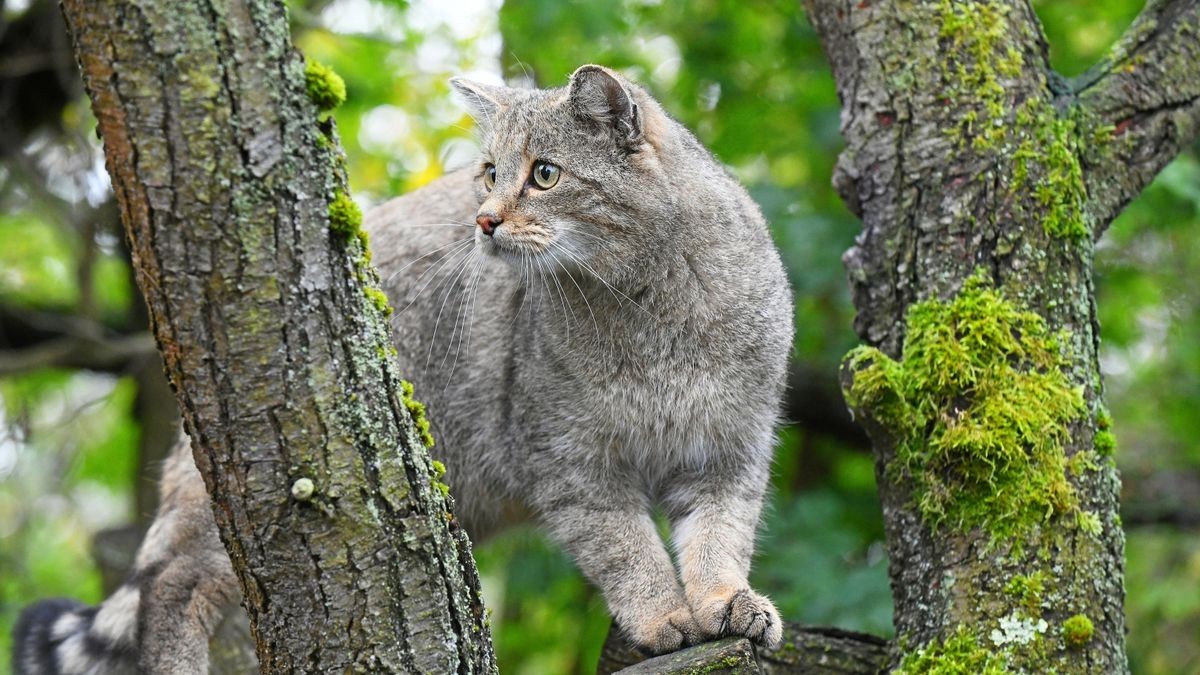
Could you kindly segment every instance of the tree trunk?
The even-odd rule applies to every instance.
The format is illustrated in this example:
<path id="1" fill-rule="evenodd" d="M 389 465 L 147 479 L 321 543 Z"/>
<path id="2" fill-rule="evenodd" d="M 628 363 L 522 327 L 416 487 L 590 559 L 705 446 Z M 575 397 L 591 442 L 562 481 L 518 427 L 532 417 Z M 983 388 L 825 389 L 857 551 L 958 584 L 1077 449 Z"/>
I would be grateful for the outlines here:
<path id="1" fill-rule="evenodd" d="M 1105 62 L 1075 83 L 1052 73 L 1040 24 L 1027 0 L 875 2 L 868 0 L 806 0 L 806 7 L 835 71 L 847 147 L 840 156 L 833 182 L 850 208 L 863 219 L 863 232 L 844 258 L 858 313 L 854 327 L 868 346 L 850 353 L 842 370 L 846 399 L 873 439 L 889 549 L 900 667 L 906 672 L 925 672 L 938 665 L 959 667 L 952 672 L 1064 672 L 1115 673 L 1127 671 L 1123 635 L 1123 534 L 1117 512 L 1118 478 L 1111 456 L 1114 445 L 1102 399 L 1092 265 L 1094 243 L 1117 213 L 1196 134 L 1200 108 L 1200 13 L 1197 0 L 1153 0 Z"/>
<path id="2" fill-rule="evenodd" d="M 103 139 L 108 166 L 157 342 L 191 437 L 194 456 L 212 498 L 216 520 L 240 581 L 262 672 L 487 672 L 496 670 L 468 540 L 455 521 L 410 410 L 420 412 L 397 375 L 384 314 L 389 312 L 367 258 L 357 209 L 349 199 L 332 120 L 319 121 L 318 105 L 337 104 L 337 82 L 305 65 L 290 45 L 285 5 L 268 0 L 63 0 L 63 7 Z"/>

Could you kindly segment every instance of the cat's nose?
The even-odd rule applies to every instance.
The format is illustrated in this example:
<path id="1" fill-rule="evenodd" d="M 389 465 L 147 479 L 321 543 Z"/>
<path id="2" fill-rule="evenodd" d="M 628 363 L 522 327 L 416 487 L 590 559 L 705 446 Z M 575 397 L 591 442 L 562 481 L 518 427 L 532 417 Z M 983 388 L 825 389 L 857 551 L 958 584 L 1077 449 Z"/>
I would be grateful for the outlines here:
<path id="1" fill-rule="evenodd" d="M 503 221 L 500 216 L 488 213 L 477 215 L 476 222 L 479 226 L 485 235 L 492 236 L 496 227 L 498 227 Z"/>

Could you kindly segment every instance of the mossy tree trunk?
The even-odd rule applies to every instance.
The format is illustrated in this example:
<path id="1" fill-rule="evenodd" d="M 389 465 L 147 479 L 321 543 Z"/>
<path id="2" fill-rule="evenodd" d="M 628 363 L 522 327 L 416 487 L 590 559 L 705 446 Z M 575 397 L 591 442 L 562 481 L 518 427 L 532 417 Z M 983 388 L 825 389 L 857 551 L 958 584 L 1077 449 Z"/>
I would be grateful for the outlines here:
<path id="1" fill-rule="evenodd" d="M 336 103 L 336 88 L 320 72 L 310 74 L 290 43 L 286 9 L 278 0 L 63 0 L 63 8 L 104 142 L 108 166 L 156 337 L 213 504 L 216 520 L 242 586 L 262 672 L 490 672 L 495 668 L 469 544 L 452 517 L 395 367 L 376 276 L 367 259 L 330 120 L 319 121 L 318 104 Z"/>
<path id="2" fill-rule="evenodd" d="M 1153 0 L 1104 62 L 1076 81 L 1067 81 L 1049 68 L 1046 40 L 1027 0 L 916 0 L 905 2 L 806 0 L 805 5 L 832 64 L 842 105 L 842 130 L 847 142 L 833 180 L 848 206 L 863 219 L 863 232 L 844 258 L 858 313 L 854 327 L 867 345 L 848 356 L 842 374 L 847 401 L 871 433 L 886 524 L 898 638 L 897 663 L 910 673 L 957 665 L 960 672 L 1046 672 L 1117 673 L 1127 671 L 1123 635 L 1123 534 L 1117 512 L 1118 482 L 1097 359 L 1099 337 L 1093 283 L 1093 246 L 1115 216 L 1196 133 L 1200 114 L 1200 1 Z"/>

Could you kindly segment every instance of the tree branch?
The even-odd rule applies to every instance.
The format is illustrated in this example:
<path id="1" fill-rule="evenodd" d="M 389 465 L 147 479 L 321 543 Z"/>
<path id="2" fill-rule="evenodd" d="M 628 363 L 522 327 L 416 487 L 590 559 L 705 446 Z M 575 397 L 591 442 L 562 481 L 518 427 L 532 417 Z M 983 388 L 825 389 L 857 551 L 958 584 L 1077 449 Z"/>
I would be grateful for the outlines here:
<path id="1" fill-rule="evenodd" d="M 25 349 L 14 351 L 0 351 L 0 376 L 9 375 L 47 367 L 77 368 L 101 371 L 123 371 L 132 360 L 152 355 L 156 352 L 155 342 L 148 332 L 134 335 L 118 336 L 108 338 L 85 336 L 62 336 Z"/>
<path id="2" fill-rule="evenodd" d="M 768 675 L 819 673 L 830 675 L 874 675 L 882 671 L 888 662 L 887 641 L 875 636 L 832 628 L 810 627 L 785 622 L 783 647 L 772 651 L 756 649 L 745 639 L 731 638 L 703 644 L 674 653 L 647 659 L 629 647 L 618 630 L 611 630 L 604 646 L 598 668 L 598 674 L 643 675 L 652 673 L 660 675 L 682 675 L 690 673 L 761 673 Z"/>
<path id="3" fill-rule="evenodd" d="M 1074 84 L 1079 103 L 1099 124 L 1112 127 L 1111 152 L 1100 155 L 1084 174 L 1091 204 L 1089 210 L 1097 239 L 1111 221 L 1200 131 L 1200 13 L 1200 0 L 1152 0 L 1105 59 Z"/>
<path id="4" fill-rule="evenodd" d="M 1130 473 L 1123 477 L 1122 518 L 1126 526 L 1167 525 L 1184 528 L 1200 528 L 1200 471 L 1180 471 L 1163 469 L 1144 474 Z"/>
<path id="5" fill-rule="evenodd" d="M 127 332 L 124 327 L 112 327 L 77 315 L 0 305 L 0 376 L 46 367 L 80 368 L 108 372 L 125 372 L 132 361 L 155 353 L 155 344 L 151 336 L 144 332 Z"/>
<path id="6" fill-rule="evenodd" d="M 828 365 L 823 366 L 810 362 L 794 362 L 789 366 L 787 391 L 784 402 L 784 415 L 787 422 L 799 425 L 806 431 L 828 436 L 851 447 L 869 449 L 869 440 L 859 425 L 855 423 L 846 405 L 838 383 L 836 370 Z"/>

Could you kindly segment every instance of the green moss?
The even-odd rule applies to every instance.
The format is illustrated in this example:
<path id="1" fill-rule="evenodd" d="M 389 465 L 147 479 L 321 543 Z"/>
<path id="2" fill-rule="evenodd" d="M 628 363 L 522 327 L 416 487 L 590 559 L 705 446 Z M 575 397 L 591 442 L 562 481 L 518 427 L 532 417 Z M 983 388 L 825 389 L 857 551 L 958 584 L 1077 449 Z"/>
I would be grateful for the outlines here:
<path id="1" fill-rule="evenodd" d="M 1015 192 L 1028 187 L 1045 214 L 1042 224 L 1045 232 L 1052 237 L 1074 239 L 1090 235 L 1084 217 L 1086 194 L 1080 157 L 1080 143 L 1075 119 L 1058 115 L 1048 103 L 1039 99 L 1028 101 L 1017 113 L 1017 123 L 1024 136 L 1013 157 L 1014 163 L 1012 188 Z M 1036 180 L 1030 181 L 1030 176 L 1036 176 Z"/>
<path id="2" fill-rule="evenodd" d="M 960 625 L 955 633 L 943 642 L 927 646 L 920 650 L 906 654 L 897 669 L 893 671 L 893 675 L 1003 675 L 1009 672 L 1005 656 L 981 645 L 978 639 Z"/>
<path id="3" fill-rule="evenodd" d="M 1115 435 L 1112 431 L 1112 416 L 1106 407 L 1100 405 L 1096 413 L 1095 425 L 1097 430 L 1094 435 L 1093 446 L 1096 454 L 1102 457 L 1110 457 L 1115 453 L 1117 441 Z"/>
<path id="4" fill-rule="evenodd" d="M 713 673 L 742 672 L 746 672 L 748 665 L 745 659 L 734 655 L 729 655 L 718 660 L 695 668 L 690 668 L 682 675 L 709 675 Z"/>
<path id="5" fill-rule="evenodd" d="M 1101 534 L 1102 530 L 1102 523 L 1098 515 L 1090 511 L 1080 510 L 1076 512 L 1076 526 L 1080 531 L 1093 536 L 1097 536 Z"/>
<path id="6" fill-rule="evenodd" d="M 1063 621 L 1062 630 L 1064 638 L 1068 645 L 1072 647 L 1081 647 L 1091 641 L 1094 633 L 1094 626 L 1091 620 L 1083 614 L 1077 614 Z"/>
<path id="7" fill-rule="evenodd" d="M 440 481 L 435 480 L 431 481 L 431 485 L 440 492 L 442 493 L 443 497 L 447 497 L 450 493 L 450 489 L 448 485 Z"/>
<path id="8" fill-rule="evenodd" d="M 344 80 L 329 67 L 314 61 L 307 61 L 305 69 L 306 92 L 310 100 L 322 111 L 328 111 L 338 107 L 346 100 L 347 93 Z"/>
<path id="9" fill-rule="evenodd" d="M 845 392 L 848 404 L 882 424 L 896 441 L 895 456 L 887 468 L 890 479 L 911 481 L 915 504 L 925 521 L 933 527 L 946 526 L 965 531 L 980 527 L 995 540 L 1016 543 L 1054 515 L 1077 510 L 1077 497 L 1066 476 L 1067 465 L 1063 445 L 1069 436 L 1068 425 L 1085 414 L 1082 391 L 1070 383 L 1064 371 L 1071 365 L 1064 352 L 1064 335 L 1051 333 L 1039 315 L 1016 307 L 977 272 L 953 301 L 928 300 L 909 307 L 902 361 L 897 362 L 873 347 L 858 347 L 847 355 L 846 364 L 853 372 L 853 382 Z"/>
<path id="10" fill-rule="evenodd" d="M 347 239 L 358 236 L 362 225 L 362 213 L 355 201 L 346 192 L 338 192 L 328 206 L 328 212 L 331 230 Z"/>
<path id="11" fill-rule="evenodd" d="M 1096 461 L 1097 457 L 1097 453 L 1090 451 L 1079 451 L 1068 460 L 1068 471 L 1071 476 L 1082 476 L 1085 472 L 1092 471 L 1096 471 L 1101 468 L 1101 464 Z"/>
<path id="12" fill-rule="evenodd" d="M 1040 616 L 1043 594 L 1045 590 L 1045 575 L 1041 570 L 1028 575 L 1019 575 L 1012 578 L 1005 587 L 1005 593 L 1012 597 L 1016 601 L 1016 605 L 1025 611 L 1026 615 L 1033 617 Z"/>
<path id="13" fill-rule="evenodd" d="M 385 316 L 390 316 L 393 312 L 386 295 L 382 290 L 372 286 L 369 286 L 364 289 L 364 293 L 378 311 Z"/>
<path id="14" fill-rule="evenodd" d="M 403 403 L 410 414 L 416 427 L 419 436 L 427 448 L 433 448 L 436 442 L 430 431 L 430 423 L 426 415 L 425 405 L 413 398 L 414 390 L 413 385 L 405 379 L 401 381 Z"/>
<path id="15" fill-rule="evenodd" d="M 338 191 L 329 205 L 328 210 L 330 229 L 341 237 L 345 243 L 356 239 L 360 246 L 361 261 L 359 267 L 364 267 L 371 262 L 371 254 L 369 246 L 369 235 L 362 229 L 363 217 L 362 212 L 353 198 L 343 191 Z"/>
<path id="16" fill-rule="evenodd" d="M 1042 223 L 1044 231 L 1055 238 L 1077 239 L 1089 235 L 1083 208 L 1086 198 L 1080 155 L 1084 145 L 1079 138 L 1084 128 L 1093 145 L 1101 146 L 1112 140 L 1112 126 L 1079 124 L 1077 109 L 1069 117 L 1061 117 L 1044 97 L 1032 97 L 1012 115 L 1013 98 L 1006 89 L 1006 81 L 1020 77 L 1025 64 L 1023 56 L 1014 45 L 1010 32 L 1016 29 L 1008 19 L 1009 7 L 991 0 L 968 2 L 940 0 L 935 15 L 947 59 L 939 65 L 946 98 L 963 111 L 946 133 L 962 142 L 969 139 L 973 150 L 980 152 L 995 150 L 1012 152 L 1013 166 L 1011 189 L 1014 193 L 1028 187 L 1045 214 Z"/>
<path id="17" fill-rule="evenodd" d="M 1115 435 L 1112 431 L 1112 417 L 1107 408 L 1101 405 L 1096 414 L 1096 433 L 1094 434 L 1093 445 L 1096 454 L 1102 457 L 1110 457 L 1114 455 L 1117 443 Z"/>
<path id="18" fill-rule="evenodd" d="M 1008 6 L 988 1 L 965 3 L 952 0 L 941 0 L 936 10 L 939 23 L 939 37 L 948 43 L 946 53 L 953 56 L 942 65 L 942 74 L 949 87 L 948 94 L 962 104 L 972 108 L 963 114 L 958 125 L 949 132 L 960 138 L 972 138 L 972 148 L 980 151 L 998 147 L 1008 134 L 1004 120 L 1008 100 L 1002 79 L 1019 77 L 1024 63 L 1021 53 L 1013 46 L 1009 35 Z"/>
<path id="19" fill-rule="evenodd" d="M 442 480 L 446 474 L 446 467 L 444 463 L 434 459 L 431 463 L 431 467 L 433 470 L 433 475 L 431 479 L 431 485 L 445 496 L 448 496 L 450 492 L 449 486 Z"/>

